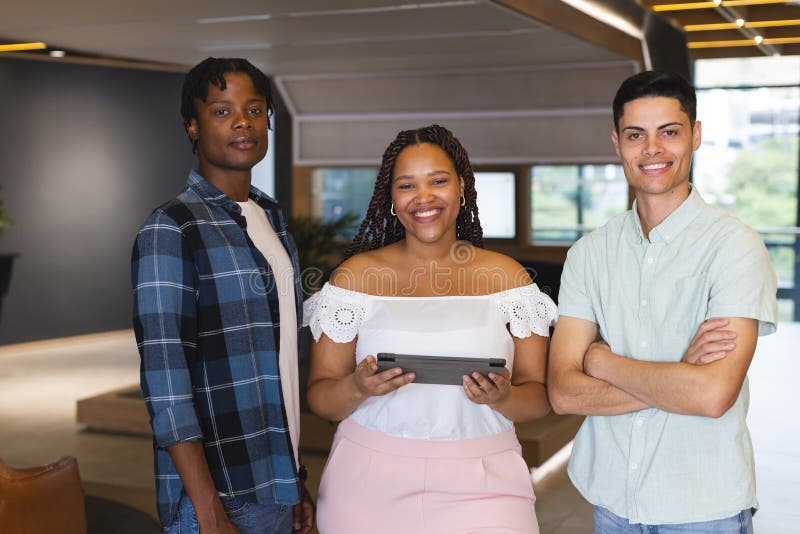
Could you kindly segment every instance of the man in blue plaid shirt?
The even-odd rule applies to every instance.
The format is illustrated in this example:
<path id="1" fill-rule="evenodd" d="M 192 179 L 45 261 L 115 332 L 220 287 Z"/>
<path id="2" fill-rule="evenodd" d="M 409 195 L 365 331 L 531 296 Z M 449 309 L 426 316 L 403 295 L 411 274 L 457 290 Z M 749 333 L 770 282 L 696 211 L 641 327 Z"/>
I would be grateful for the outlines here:
<path id="1" fill-rule="evenodd" d="M 155 472 L 159 516 L 165 533 L 309 533 L 313 523 L 313 505 L 304 485 L 304 470 L 298 462 L 299 404 L 297 361 L 298 333 L 302 311 L 297 252 L 277 202 L 251 186 L 251 168 L 265 156 L 272 101 L 268 78 L 246 60 L 208 58 L 189 71 L 184 82 L 181 113 L 200 165 L 190 173 L 186 188 L 175 198 L 154 210 L 139 232 L 133 250 L 134 326 L 141 359 L 141 384 L 154 432 Z"/>

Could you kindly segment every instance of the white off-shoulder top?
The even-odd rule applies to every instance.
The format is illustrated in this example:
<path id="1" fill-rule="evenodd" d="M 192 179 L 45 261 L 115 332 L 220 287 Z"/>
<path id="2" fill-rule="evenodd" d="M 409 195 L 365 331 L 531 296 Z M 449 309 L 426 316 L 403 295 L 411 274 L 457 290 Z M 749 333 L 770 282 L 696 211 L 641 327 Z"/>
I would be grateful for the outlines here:
<path id="1" fill-rule="evenodd" d="M 304 321 L 311 329 L 314 339 L 318 340 L 323 333 L 335 342 L 346 343 L 357 337 L 355 358 L 356 364 L 368 356 L 383 352 L 443 356 L 506 358 L 508 369 L 513 369 L 514 353 L 513 336 L 524 338 L 534 334 L 548 337 L 550 325 L 555 322 L 557 315 L 555 303 L 534 284 L 483 296 L 390 297 L 364 294 L 327 284 L 304 303 Z M 475 438 L 507 431 L 513 428 L 512 422 L 488 406 L 476 404 L 468 399 L 461 386 L 417 384 L 413 382 L 387 395 L 367 398 L 348 417 L 358 424 L 397 437 L 431 440 L 455 440 Z"/>

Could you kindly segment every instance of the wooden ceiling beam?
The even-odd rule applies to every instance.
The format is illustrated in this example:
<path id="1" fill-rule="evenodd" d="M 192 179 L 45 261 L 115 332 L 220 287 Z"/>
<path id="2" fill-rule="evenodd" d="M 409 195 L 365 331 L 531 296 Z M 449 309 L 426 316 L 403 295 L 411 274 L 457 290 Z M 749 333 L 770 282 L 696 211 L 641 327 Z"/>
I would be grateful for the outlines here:
<path id="1" fill-rule="evenodd" d="M 789 20 L 800 20 L 800 4 L 779 3 L 756 5 L 731 6 L 723 0 L 723 8 L 688 9 L 676 11 L 658 12 L 684 28 L 688 26 L 726 23 L 730 24 L 734 18 L 741 18 L 744 22 L 744 29 L 726 27 L 699 31 L 686 31 L 687 43 L 699 43 L 715 41 L 748 41 L 757 35 L 763 36 L 766 48 L 746 45 L 716 48 L 690 48 L 691 59 L 725 57 L 747 57 L 764 55 L 776 50 L 781 54 L 792 55 L 800 53 L 800 45 L 792 43 L 780 44 L 770 43 L 770 40 L 790 39 L 795 40 L 800 37 L 800 25 L 780 26 L 758 26 L 759 22 L 769 22 Z M 640 0 L 642 4 L 650 7 L 678 2 L 671 0 Z M 695 4 L 705 0 L 696 0 Z M 727 17 L 722 14 L 727 13 Z"/>
<path id="2" fill-rule="evenodd" d="M 551 27 L 562 30 L 586 41 L 621 54 L 629 58 L 643 63 L 642 46 L 639 40 L 576 9 L 560 0 L 492 0 L 492 2 L 543 23 Z"/>
<path id="3" fill-rule="evenodd" d="M 730 48 L 693 49 L 688 51 L 692 60 L 703 59 L 729 58 L 742 57 L 763 57 L 763 53 L 756 47 L 734 47 Z M 789 56 L 794 55 L 800 55 L 800 44 L 789 44 L 785 45 L 776 45 L 775 47 L 781 55 Z"/>
<path id="4" fill-rule="evenodd" d="M 762 6 L 749 6 L 746 10 L 743 8 L 736 8 L 746 19 L 759 20 L 769 20 L 796 19 L 800 18 L 800 5 L 764 5 Z"/>
<path id="5" fill-rule="evenodd" d="M 701 12 L 697 11 L 691 12 L 681 12 L 660 14 L 675 21 L 682 27 L 688 24 L 703 24 L 722 23 L 727 21 L 718 11 L 710 10 Z"/>
<path id="6" fill-rule="evenodd" d="M 800 26 L 790 26 L 786 27 L 760 28 L 754 30 L 767 39 L 774 38 L 785 38 L 800 37 Z"/>
<path id="7" fill-rule="evenodd" d="M 782 55 L 800 55 L 800 44 L 791 44 L 787 45 L 783 45 L 776 47 Z"/>
<path id="8" fill-rule="evenodd" d="M 698 49 L 689 49 L 689 55 L 692 60 L 705 59 L 731 58 L 746 57 L 762 57 L 765 55 L 756 47 L 737 47 L 733 48 L 720 48 Z"/>
<path id="9" fill-rule="evenodd" d="M 737 29 L 731 29 L 733 30 L 712 31 L 686 32 L 687 42 L 723 41 L 730 40 L 741 40 L 747 38 Z"/>

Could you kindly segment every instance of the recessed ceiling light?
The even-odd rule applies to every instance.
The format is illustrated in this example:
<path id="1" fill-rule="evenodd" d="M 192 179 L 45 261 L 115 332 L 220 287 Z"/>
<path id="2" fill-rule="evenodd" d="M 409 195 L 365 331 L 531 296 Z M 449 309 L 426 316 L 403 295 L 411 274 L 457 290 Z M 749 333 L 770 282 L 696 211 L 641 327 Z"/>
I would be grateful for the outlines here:
<path id="1" fill-rule="evenodd" d="M 56 58 L 62 58 L 66 56 L 66 52 L 62 50 L 51 50 L 49 53 L 50 56 Z"/>

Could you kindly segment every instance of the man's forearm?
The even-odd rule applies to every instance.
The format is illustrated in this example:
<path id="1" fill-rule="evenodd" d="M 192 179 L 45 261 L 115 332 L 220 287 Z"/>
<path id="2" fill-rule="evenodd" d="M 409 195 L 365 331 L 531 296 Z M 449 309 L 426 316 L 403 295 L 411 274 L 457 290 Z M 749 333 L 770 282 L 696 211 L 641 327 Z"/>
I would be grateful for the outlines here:
<path id="1" fill-rule="evenodd" d="M 590 375 L 607 382 L 634 397 L 642 402 L 665 411 L 686 415 L 717 416 L 721 415 L 713 390 L 706 375 L 709 367 L 693 365 L 681 362 L 647 362 L 621 356 L 608 351 L 601 356 L 587 357 L 587 371 Z"/>
<path id="2" fill-rule="evenodd" d="M 549 389 L 551 403 L 555 412 L 562 414 L 599 415 L 618 415 L 650 408 L 648 404 L 623 390 L 603 380 L 588 375 L 578 370 L 573 370 L 562 374 L 558 378 L 552 377 Z"/>
<path id="3" fill-rule="evenodd" d="M 561 414 L 602 415 L 617 415 L 647 409 L 648 405 L 626 392 L 604 381 L 588 375 L 583 368 L 588 349 L 597 338 L 598 330 L 596 323 L 583 319 L 564 316 L 559 321 L 554 333 L 551 345 L 547 381 L 548 392 L 554 411 Z"/>

